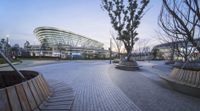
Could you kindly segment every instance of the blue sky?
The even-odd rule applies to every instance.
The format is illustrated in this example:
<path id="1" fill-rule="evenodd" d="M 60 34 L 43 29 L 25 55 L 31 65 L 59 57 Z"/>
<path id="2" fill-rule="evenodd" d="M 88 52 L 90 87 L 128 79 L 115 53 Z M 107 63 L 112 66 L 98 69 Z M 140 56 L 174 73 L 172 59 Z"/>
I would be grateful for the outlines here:
<path id="1" fill-rule="evenodd" d="M 33 44 L 37 44 L 39 43 L 34 34 L 33 35 L 33 31 L 36 27 L 43 26 L 50 26 L 59 28 L 77 33 L 105 43 L 105 47 L 109 43 L 110 33 L 112 29 L 110 24 L 110 20 L 106 12 L 102 10 L 100 6 L 102 0 L 1 0 L 0 3 L 0 38 L 9 37 L 11 44 L 18 43 L 22 45 L 26 40 L 30 41 Z M 161 5 L 161 0 L 151 0 L 149 6 L 148 5 L 149 10 L 144 17 L 140 26 L 138 30 L 140 38 L 144 38 L 151 39 L 156 35 L 154 30 L 158 28 L 157 24 L 157 20 Z"/>

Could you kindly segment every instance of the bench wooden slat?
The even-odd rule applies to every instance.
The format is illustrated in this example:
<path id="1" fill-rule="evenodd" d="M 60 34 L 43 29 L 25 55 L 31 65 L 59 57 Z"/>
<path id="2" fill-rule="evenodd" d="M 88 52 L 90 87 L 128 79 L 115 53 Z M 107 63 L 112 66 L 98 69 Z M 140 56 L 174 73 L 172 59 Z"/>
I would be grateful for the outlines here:
<path id="1" fill-rule="evenodd" d="M 40 98 L 41 102 L 43 102 L 45 100 L 43 96 L 42 92 L 36 82 L 36 78 L 35 78 L 31 80 L 35 88 L 39 98 Z"/>
<path id="2" fill-rule="evenodd" d="M 10 105 L 11 109 L 14 111 L 22 111 L 22 110 L 18 96 L 14 86 L 11 86 L 6 88 L 7 92 Z"/>
<path id="3" fill-rule="evenodd" d="M 199 76 L 199 71 L 197 72 L 196 73 L 195 84 L 194 82 L 196 88 L 198 86 Z"/>
<path id="4" fill-rule="evenodd" d="M 198 71 L 198 76 L 197 81 L 196 84 L 197 82 L 197 87 L 200 88 L 200 71 Z"/>
<path id="5" fill-rule="evenodd" d="M 11 111 L 8 101 L 7 95 L 5 89 L 0 89 L 0 111 Z"/>
<path id="6" fill-rule="evenodd" d="M 23 111 L 30 111 L 31 109 L 31 108 L 27 99 L 26 95 L 24 91 L 23 85 L 21 84 L 15 86 L 16 88 L 17 93 L 22 107 Z"/>
<path id="7" fill-rule="evenodd" d="M 39 77 L 36 79 L 36 81 L 39 87 L 42 92 L 43 96 L 44 96 L 45 100 L 47 100 L 49 96 L 47 91 L 44 86 L 44 83 L 43 85 Z"/>
<path id="8" fill-rule="evenodd" d="M 23 84 L 22 82 L 24 90 L 26 94 L 26 96 L 32 110 L 33 110 L 37 108 L 37 105 L 35 100 L 32 94 L 31 90 L 26 82 L 24 82 Z"/>
<path id="9" fill-rule="evenodd" d="M 51 90 L 50 92 L 49 86 L 44 79 L 42 75 L 41 76 L 40 74 L 39 79 L 43 85 L 45 89 L 48 94 L 49 97 L 51 94 Z"/>
<path id="10" fill-rule="evenodd" d="M 33 81 L 28 81 L 28 84 L 30 88 L 34 98 L 36 102 L 37 106 L 39 106 L 42 102 L 39 97 L 37 92 L 32 82 Z"/>
<path id="11" fill-rule="evenodd" d="M 47 97 L 43 88 L 40 84 L 38 80 L 38 78 L 36 78 L 32 80 L 32 81 L 34 85 L 37 89 L 38 92 L 39 90 L 38 94 L 40 94 L 42 98 L 40 99 L 43 101 L 47 99 L 48 97 L 48 95 Z"/>

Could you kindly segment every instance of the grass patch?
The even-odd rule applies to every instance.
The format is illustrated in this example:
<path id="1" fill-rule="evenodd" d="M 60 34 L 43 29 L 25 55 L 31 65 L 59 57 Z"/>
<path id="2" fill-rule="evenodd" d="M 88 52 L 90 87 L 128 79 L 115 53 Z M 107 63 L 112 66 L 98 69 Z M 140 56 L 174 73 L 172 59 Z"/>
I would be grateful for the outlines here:
<path id="1" fill-rule="evenodd" d="M 0 58 L 0 64 L 6 64 L 6 61 L 2 58 Z M 17 59 L 11 61 L 12 63 L 15 62 L 20 62 L 21 60 L 17 58 Z"/>

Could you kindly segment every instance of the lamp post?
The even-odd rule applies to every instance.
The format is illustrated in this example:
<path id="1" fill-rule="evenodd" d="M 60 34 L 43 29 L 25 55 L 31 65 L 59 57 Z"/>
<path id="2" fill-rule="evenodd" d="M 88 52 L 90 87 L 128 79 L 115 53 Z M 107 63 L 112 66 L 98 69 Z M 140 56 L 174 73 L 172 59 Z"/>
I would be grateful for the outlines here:
<path id="1" fill-rule="evenodd" d="M 110 55 L 110 64 L 111 64 L 112 52 L 112 39 L 110 37 L 110 49 L 109 47 Z"/>

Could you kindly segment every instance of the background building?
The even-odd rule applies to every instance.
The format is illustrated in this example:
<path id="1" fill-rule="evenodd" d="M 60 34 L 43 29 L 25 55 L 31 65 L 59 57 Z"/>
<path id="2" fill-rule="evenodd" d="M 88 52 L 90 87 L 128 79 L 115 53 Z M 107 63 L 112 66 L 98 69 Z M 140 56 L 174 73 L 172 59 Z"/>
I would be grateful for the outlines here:
<path id="1" fill-rule="evenodd" d="M 173 53 L 173 59 L 177 60 L 181 60 L 184 58 L 182 57 L 181 57 L 179 53 L 181 53 L 177 51 L 177 49 L 178 47 L 180 51 L 185 50 L 186 50 L 187 47 L 188 52 L 192 49 L 191 53 L 187 53 L 191 56 L 190 58 L 194 60 L 197 59 L 199 59 L 200 57 L 200 55 L 197 50 L 194 50 L 197 48 L 193 47 L 193 46 L 190 42 L 186 41 L 177 41 L 173 42 L 170 42 L 161 44 L 154 46 L 154 48 L 152 50 L 153 53 L 155 53 L 156 59 L 167 59 L 169 60 L 172 56 Z M 195 39 L 195 40 L 198 44 L 200 41 L 200 39 Z M 171 51 L 174 50 L 174 53 Z"/>
<path id="2" fill-rule="evenodd" d="M 57 57 L 75 59 L 86 58 L 90 59 L 95 58 L 107 58 L 109 54 L 109 52 L 108 50 L 104 50 L 103 46 L 104 44 L 100 42 L 84 36 L 67 31 L 52 27 L 39 27 L 34 30 L 35 37 L 36 36 L 41 44 L 39 45 L 29 45 L 31 46 L 26 48 L 30 51 L 30 55 L 33 56 L 40 56 Z"/>

